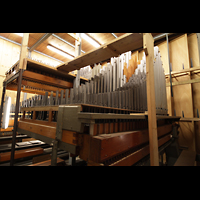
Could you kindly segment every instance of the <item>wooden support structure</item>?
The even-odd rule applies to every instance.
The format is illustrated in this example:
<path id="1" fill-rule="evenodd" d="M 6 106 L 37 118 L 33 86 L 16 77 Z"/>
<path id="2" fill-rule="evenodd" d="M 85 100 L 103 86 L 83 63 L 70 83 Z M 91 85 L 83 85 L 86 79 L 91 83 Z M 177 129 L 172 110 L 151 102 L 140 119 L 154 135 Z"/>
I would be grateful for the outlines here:
<path id="1" fill-rule="evenodd" d="M 114 41 L 100 47 L 81 56 L 77 56 L 75 59 L 60 66 L 55 70 L 46 67 L 38 64 L 34 60 L 34 67 L 30 66 L 33 62 L 26 58 L 27 46 L 24 41 L 28 41 L 27 37 L 24 37 L 19 63 L 20 75 L 17 82 L 13 80 L 14 74 L 9 74 L 8 78 L 11 83 L 18 84 L 18 94 L 16 102 L 19 104 L 19 101 L 21 86 L 21 75 L 22 77 L 23 85 L 31 87 L 27 89 L 37 88 L 54 91 L 57 87 L 60 89 L 70 88 L 73 86 L 72 82 L 66 81 L 64 73 L 75 69 L 79 69 L 87 64 L 91 64 L 121 53 L 130 50 L 135 50 L 143 47 L 146 54 L 146 67 L 148 115 L 148 125 L 149 133 L 145 137 L 138 133 L 138 138 L 142 138 L 146 144 L 149 140 L 149 145 L 145 150 L 146 154 L 145 155 L 150 153 L 150 160 L 151 166 L 159 166 L 158 146 L 159 146 L 170 140 L 170 135 L 160 144 L 158 140 L 159 136 L 159 127 L 157 131 L 157 122 L 155 100 L 154 73 L 153 58 L 154 60 L 154 39 L 150 33 L 138 34 L 127 34 L 120 38 L 115 39 Z M 42 111 L 48 111 L 48 121 L 40 121 L 36 119 L 36 112 L 40 112 L 40 108 L 28 108 L 27 112 L 33 110 L 33 119 L 24 119 L 27 111 L 22 109 L 23 113 L 23 117 L 18 124 L 18 131 L 24 134 L 25 133 L 30 134 L 32 138 L 38 137 L 38 139 L 43 140 L 49 144 L 54 144 L 53 148 L 52 165 L 56 165 L 57 149 L 61 147 L 73 154 L 77 154 L 79 146 L 85 146 L 84 141 L 88 139 L 88 145 L 92 145 L 90 139 L 101 134 L 115 136 L 114 133 L 135 130 L 142 127 L 147 129 L 147 120 L 145 116 L 138 116 L 135 122 L 131 123 L 132 121 L 128 120 L 135 117 L 132 115 L 124 116 L 124 118 L 117 119 L 115 114 L 115 118 L 111 119 L 111 114 L 108 115 L 109 124 L 106 118 L 102 118 L 103 123 L 100 118 L 96 118 L 96 123 L 92 124 L 95 119 L 91 119 L 91 126 L 84 126 L 84 131 L 89 134 L 80 134 L 83 132 L 75 130 L 71 131 L 67 127 L 57 133 L 62 136 L 58 143 L 55 122 L 53 122 L 52 117 L 55 113 L 52 107 Z M 129 147 L 126 149 L 126 144 L 123 140 L 122 146 L 125 148 L 115 149 L 115 145 L 113 148 L 116 154 L 122 153 L 126 150 L 135 150 L 130 148 L 134 148 L 136 144 L 129 144 L 129 138 L 133 138 L 137 136 L 135 133 L 118 134 L 115 139 L 104 140 L 105 144 L 108 141 L 118 141 L 120 144 L 122 138 L 126 138 Z M 78 116 L 85 114 L 87 114 L 88 111 L 93 112 L 95 117 L 96 112 L 101 112 L 100 108 L 105 112 L 106 110 L 118 113 L 129 114 L 134 111 L 125 109 L 121 109 L 102 106 L 91 105 L 89 109 L 85 109 L 86 103 L 83 107 L 86 113 L 79 113 Z M 11 165 L 13 165 L 15 148 L 15 133 L 13 137 L 11 160 Z M 19 106 L 16 109 L 14 132 L 16 132 L 18 110 Z M 53 76 L 51 71 L 55 71 L 57 76 L 60 77 L 63 72 L 63 80 Z M 34 69 L 44 72 L 46 74 L 40 74 L 35 72 Z M 89 121 L 85 119 L 85 118 L 81 118 L 83 124 Z M 136 63 L 136 56 L 134 59 L 134 66 Z M 139 121 L 141 117 L 145 121 Z M 85 159 L 89 162 L 94 160 Z M 144 157 L 142 152 L 140 158 Z M 109 157 L 112 158 L 115 154 L 113 154 Z M 25 70 L 22 75 L 22 69 Z M 134 155 L 131 154 L 131 160 Z M 83 151 L 84 157 L 86 153 Z M 76 45 L 78 47 L 78 40 Z M 12 84 L 8 84 L 9 87 Z M 165 115 L 164 118 L 168 118 Z"/>
<path id="2" fill-rule="evenodd" d="M 154 68 L 153 64 L 154 54 L 154 40 L 151 34 L 149 33 L 144 33 L 143 36 L 143 45 L 146 56 L 146 75 L 147 91 L 147 95 L 148 115 L 148 124 L 149 134 L 150 158 L 150 162 L 151 166 L 159 166 L 158 148 L 157 131 L 156 109 L 155 100 L 155 96 L 154 77 Z"/>
<path id="3" fill-rule="evenodd" d="M 27 48 L 28 44 L 29 33 L 24 33 L 24 35 L 22 41 L 20 57 L 19 64 L 19 69 L 18 86 L 17 93 L 16 104 L 15 115 L 14 122 L 14 126 L 12 142 L 11 155 L 10 166 L 13 166 L 14 164 L 15 149 L 16 137 L 17 129 L 18 117 L 20 98 L 21 89 L 21 85 L 23 69 L 23 62 L 26 57 Z"/>
<path id="4" fill-rule="evenodd" d="M 24 33 L 22 41 L 21 49 L 20 53 L 19 64 L 19 69 L 23 69 L 24 63 L 24 58 L 26 58 L 28 44 L 29 38 L 29 33 Z"/>

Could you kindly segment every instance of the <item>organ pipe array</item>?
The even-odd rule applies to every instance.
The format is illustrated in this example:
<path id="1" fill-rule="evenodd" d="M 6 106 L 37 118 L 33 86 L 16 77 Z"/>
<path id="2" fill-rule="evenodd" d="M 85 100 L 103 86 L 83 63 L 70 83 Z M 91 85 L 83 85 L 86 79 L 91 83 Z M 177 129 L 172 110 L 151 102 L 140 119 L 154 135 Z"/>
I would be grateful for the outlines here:
<path id="1" fill-rule="evenodd" d="M 45 95 L 37 95 L 22 102 L 22 107 L 27 107 L 51 105 L 72 104 L 80 103 L 97 105 L 102 106 L 126 109 L 132 110 L 136 112 L 143 112 L 147 110 L 146 64 L 146 57 L 144 53 L 141 62 L 136 63 L 135 67 L 130 65 L 134 62 L 131 62 L 137 57 L 131 56 L 131 51 L 120 55 L 119 57 L 115 57 L 111 58 L 111 62 L 106 64 L 108 66 L 95 65 L 92 70 L 89 65 L 80 69 L 80 76 L 90 79 L 86 83 L 74 88 L 62 90 L 59 98 L 58 91 L 56 93 L 56 97 L 53 97 L 53 92 L 49 98 L 47 91 Z M 157 45 L 154 49 L 154 68 L 155 90 L 156 110 L 158 114 L 167 114 L 167 108 L 166 87 L 164 70 L 162 66 L 161 56 Z M 127 72 L 131 70 L 131 74 Z"/>

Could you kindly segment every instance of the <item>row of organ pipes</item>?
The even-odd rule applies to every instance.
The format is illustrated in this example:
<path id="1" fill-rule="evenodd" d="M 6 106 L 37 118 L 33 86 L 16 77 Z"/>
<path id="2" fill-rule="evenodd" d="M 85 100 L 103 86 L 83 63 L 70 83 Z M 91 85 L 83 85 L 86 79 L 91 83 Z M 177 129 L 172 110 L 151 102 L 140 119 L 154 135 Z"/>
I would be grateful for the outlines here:
<path id="1" fill-rule="evenodd" d="M 80 76 L 88 79 L 89 81 L 76 87 L 64 90 L 61 90 L 60 96 L 58 91 L 56 91 L 56 97 L 53 97 L 53 91 L 48 98 L 48 92 L 45 93 L 45 95 L 36 95 L 28 99 L 21 102 L 21 107 L 27 107 L 42 106 L 51 105 L 74 104 L 90 104 L 100 106 L 119 108 L 132 110 L 135 112 L 143 112 L 147 111 L 147 103 L 146 70 L 146 57 L 144 53 L 142 59 L 142 60 L 136 64 L 136 66 L 129 77 L 125 72 L 131 67 L 131 63 L 134 58 L 131 54 L 131 51 L 122 54 L 118 57 L 112 57 L 110 63 L 107 63 L 107 66 L 95 65 L 92 70 L 90 66 L 84 67 L 80 69 Z M 166 90 L 165 75 L 158 46 L 154 46 L 154 73 L 156 110 L 157 114 L 167 114 L 167 105 Z M 16 106 L 11 105 L 11 112 L 13 112 Z"/>

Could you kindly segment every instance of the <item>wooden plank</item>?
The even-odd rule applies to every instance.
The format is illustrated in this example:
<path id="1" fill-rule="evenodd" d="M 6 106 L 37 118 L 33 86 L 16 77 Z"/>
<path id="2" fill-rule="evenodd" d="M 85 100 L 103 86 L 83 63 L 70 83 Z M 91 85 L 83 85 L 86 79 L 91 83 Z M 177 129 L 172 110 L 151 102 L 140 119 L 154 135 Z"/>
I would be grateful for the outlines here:
<path id="1" fill-rule="evenodd" d="M 15 155 L 14 158 L 17 159 L 27 157 L 36 155 L 44 153 L 43 152 L 43 148 L 37 147 L 36 148 L 32 148 L 28 149 L 20 150 L 15 151 Z M 11 152 L 7 152 L 3 153 L 0 153 L 0 162 L 9 161 L 10 159 Z"/>
<path id="2" fill-rule="evenodd" d="M 67 88 L 71 88 L 73 87 L 73 83 L 71 82 L 66 81 L 51 77 L 44 75 L 29 71 L 28 72 L 27 70 L 23 72 L 23 79 L 26 79 L 31 81 L 35 81 L 35 82 L 49 85 L 62 88 L 67 89 Z"/>
<path id="3" fill-rule="evenodd" d="M 187 84 L 200 83 L 200 78 L 195 78 L 197 79 L 191 79 L 183 81 L 180 81 L 172 82 L 172 86 L 184 85 Z M 166 87 L 170 87 L 170 83 L 166 83 Z"/>
<path id="4" fill-rule="evenodd" d="M 45 90 L 45 92 L 48 91 L 52 92 L 50 91 L 56 92 L 58 89 L 59 93 L 60 93 L 62 89 L 61 89 L 57 87 L 46 85 L 39 83 L 37 83 L 25 80 L 22 80 L 22 85 L 26 87 L 30 87 L 34 89 L 38 89 L 42 90 L 41 89 Z"/>
<path id="5" fill-rule="evenodd" d="M 196 121 L 196 122 L 200 121 L 200 118 L 180 118 L 180 122 L 189 122 Z"/>
<path id="6" fill-rule="evenodd" d="M 12 132 L 13 128 L 14 127 L 9 127 L 6 129 L 0 128 L 0 133 L 7 132 Z"/>
<path id="7" fill-rule="evenodd" d="M 27 70 L 31 69 L 40 70 L 44 72 L 50 73 L 55 75 L 66 79 L 72 80 L 77 76 L 71 73 L 67 73 L 59 71 L 54 67 L 52 67 L 43 63 L 38 62 L 34 60 L 27 58 L 27 66 L 28 64 Z M 88 79 L 81 77 L 80 76 L 80 80 L 82 81 L 84 81 L 82 80 L 87 81 Z"/>
<path id="8" fill-rule="evenodd" d="M 57 67 L 58 70 L 66 71 L 67 72 L 75 70 L 85 66 L 100 62 L 104 60 L 106 60 L 113 56 L 113 52 L 122 53 L 132 50 L 135 50 L 139 48 L 142 48 L 142 34 L 138 33 L 127 33 L 113 40 L 112 41 L 100 46 L 100 47 L 85 53 L 86 54 L 81 55 L 70 61 L 66 63 L 62 64 L 58 66 Z M 108 51 L 107 48 L 113 50 Z"/>
<path id="9" fill-rule="evenodd" d="M 45 91 L 44 90 L 34 89 L 26 88 L 26 86 L 24 90 L 24 87 L 21 87 L 21 92 L 35 94 L 41 95 L 45 95 Z M 5 88 L 8 90 L 17 91 L 17 85 L 11 84 L 10 84 Z M 52 93 L 48 92 L 48 96 L 52 95 L 50 94 Z M 56 95 L 56 93 L 53 93 L 54 98 Z M 20 101 L 21 101 L 24 99 L 20 97 L 21 98 Z M 60 93 L 59 96 L 60 98 Z"/>
<path id="10" fill-rule="evenodd" d="M 170 57 L 172 65 L 172 71 L 179 71 L 183 69 L 182 67 L 184 63 L 184 69 L 190 69 L 189 53 L 188 46 L 187 34 L 185 34 L 175 39 L 170 41 Z M 182 110 L 184 113 L 184 117 L 189 118 L 194 118 L 193 103 L 192 84 L 188 83 L 190 84 L 179 85 L 175 87 L 173 87 L 174 101 L 174 108 L 176 111 L 176 115 L 178 116 L 182 116 Z M 179 140 L 179 145 L 184 146 L 188 146 L 190 151 L 191 150 L 195 151 L 195 139 L 194 126 L 194 122 L 190 123 L 180 123 L 180 132 L 178 142 Z M 177 81 L 180 82 L 190 82 L 191 80 L 190 76 L 182 76 L 180 77 L 176 77 Z"/>
<path id="11" fill-rule="evenodd" d="M 24 60 L 26 57 L 28 44 L 29 38 L 29 33 L 24 33 L 22 40 L 21 49 L 19 61 L 19 64 L 18 69 L 26 69 L 26 64 L 25 66 Z"/>
<path id="12" fill-rule="evenodd" d="M 56 127 L 57 123 L 58 122 L 51 122 L 53 121 L 49 122 L 49 121 L 38 120 L 34 119 L 36 120 L 32 119 L 20 119 L 20 123 L 21 121 L 26 122 L 32 124 L 32 123 L 37 124 L 48 126 L 52 127 Z"/>
<path id="13" fill-rule="evenodd" d="M 88 120 L 95 119 L 146 119 L 145 115 L 135 115 L 131 114 L 133 115 L 125 114 L 117 114 L 107 113 L 109 114 L 105 113 L 107 114 L 103 113 L 85 113 L 82 112 L 78 113 L 78 118 L 83 119 L 90 119 Z"/>
<path id="14" fill-rule="evenodd" d="M 148 142 L 149 141 L 149 137 L 148 130 L 142 130 L 140 131 L 133 131 L 117 133 L 108 134 L 104 134 L 92 137 L 91 136 L 90 143 L 90 151 L 89 160 L 96 162 L 103 162 L 103 161 L 108 159 L 115 155 L 128 150 L 132 148 Z M 158 127 L 158 137 L 160 137 L 171 132 L 172 130 L 172 124 L 168 125 L 164 126 Z"/>
<path id="15" fill-rule="evenodd" d="M 58 111 L 59 106 L 57 105 L 53 106 L 45 106 L 31 107 L 25 107 L 21 108 L 21 111 L 50 111 L 50 110 L 54 111 Z"/>
<path id="16" fill-rule="evenodd" d="M 56 127 L 49 126 L 40 124 L 39 123 L 35 124 L 37 123 L 32 123 L 23 121 L 19 121 L 18 124 L 18 128 L 29 131 L 35 133 L 45 136 L 50 138 L 55 139 L 56 133 Z"/>
<path id="17" fill-rule="evenodd" d="M 116 162 L 108 166 L 130 166 L 134 164 L 149 154 L 149 145 L 146 146 L 131 154 Z M 158 145 L 159 147 L 171 139 L 170 135 L 168 135 L 158 140 Z"/>
<path id="18" fill-rule="evenodd" d="M 183 150 L 180 155 L 175 164 L 173 165 L 176 166 L 194 166 L 196 157 L 196 153 L 193 151 Z"/>
<path id="19" fill-rule="evenodd" d="M 171 72 L 172 78 L 175 77 L 177 76 L 175 75 L 183 74 L 187 75 L 187 72 L 193 72 L 200 71 L 200 67 L 193 67 L 193 68 L 178 70 L 180 71 L 173 71 Z M 165 77 L 168 77 L 169 75 L 169 73 L 165 73 Z"/>
<path id="20" fill-rule="evenodd" d="M 150 152 L 150 160 L 151 166 L 158 166 L 159 164 L 158 151 L 157 130 L 156 109 L 155 100 L 155 96 L 154 77 L 154 68 L 153 64 L 154 54 L 154 40 L 151 34 L 147 33 L 146 33 L 144 34 L 143 35 L 143 42 L 144 50 L 146 54 L 146 77 L 147 91 L 147 95 L 148 115 L 149 134 Z"/>

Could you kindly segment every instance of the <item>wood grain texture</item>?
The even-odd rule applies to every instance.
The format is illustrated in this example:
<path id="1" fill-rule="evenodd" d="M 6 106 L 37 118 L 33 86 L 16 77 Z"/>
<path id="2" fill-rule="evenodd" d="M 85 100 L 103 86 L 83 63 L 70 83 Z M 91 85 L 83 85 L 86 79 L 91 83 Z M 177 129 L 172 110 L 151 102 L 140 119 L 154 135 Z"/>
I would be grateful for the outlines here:
<path id="1" fill-rule="evenodd" d="M 158 149 L 157 130 L 156 109 L 155 100 L 155 96 L 154 77 L 154 69 L 153 65 L 154 53 L 154 40 L 151 34 L 147 33 L 146 33 L 144 34 L 143 35 L 143 46 L 146 56 L 146 75 L 147 93 L 147 97 L 148 117 L 149 136 L 150 152 L 150 160 L 151 166 L 158 166 L 159 164 L 158 153 Z"/>
<path id="2" fill-rule="evenodd" d="M 187 34 L 185 34 L 171 41 L 170 42 L 170 60 L 172 64 L 172 70 L 174 71 L 178 71 L 182 69 L 183 63 L 185 69 L 189 69 L 190 68 L 189 55 L 188 45 Z M 176 111 L 176 115 L 178 116 L 182 116 L 182 111 L 184 112 L 184 116 L 190 118 L 194 118 L 193 105 L 192 87 L 191 83 L 186 85 L 173 86 L 174 102 L 174 108 Z M 190 150 L 195 150 L 195 146 L 194 127 L 194 123 L 192 122 L 190 123 L 180 123 L 180 127 L 179 144 L 183 146 L 188 146 Z M 181 77 L 173 78 L 173 82 L 178 81 L 185 81 L 190 80 L 190 76 L 185 76 L 187 77 Z"/>
<path id="3" fill-rule="evenodd" d="M 15 151 L 15 153 L 14 158 L 17 159 L 25 157 L 27 157 L 41 154 L 43 153 L 43 149 L 39 147 L 35 147 L 37 148 L 32 148 L 28 149 L 20 150 Z M 10 159 L 11 152 L 7 152 L 3 153 L 0 153 L 0 162 L 9 161 Z"/>

